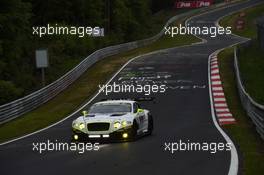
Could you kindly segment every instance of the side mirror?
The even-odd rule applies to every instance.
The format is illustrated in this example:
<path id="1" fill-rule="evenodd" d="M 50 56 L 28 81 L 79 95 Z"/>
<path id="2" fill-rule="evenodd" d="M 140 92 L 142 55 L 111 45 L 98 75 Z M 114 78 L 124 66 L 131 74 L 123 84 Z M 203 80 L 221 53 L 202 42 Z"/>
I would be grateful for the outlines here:
<path id="1" fill-rule="evenodd" d="M 137 108 L 137 113 L 141 113 L 145 111 L 144 110 L 139 108 L 138 110 Z"/>
<path id="2" fill-rule="evenodd" d="M 82 111 L 83 116 L 86 117 L 88 115 L 88 111 Z"/>

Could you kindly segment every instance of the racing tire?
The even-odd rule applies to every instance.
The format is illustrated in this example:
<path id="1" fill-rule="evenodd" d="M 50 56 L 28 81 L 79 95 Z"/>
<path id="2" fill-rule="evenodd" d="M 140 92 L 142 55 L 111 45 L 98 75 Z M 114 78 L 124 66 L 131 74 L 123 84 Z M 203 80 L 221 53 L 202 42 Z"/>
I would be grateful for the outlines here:
<path id="1" fill-rule="evenodd" d="M 153 118 L 151 114 L 149 114 L 148 117 L 148 128 L 147 135 L 151 135 L 153 131 L 153 127 L 154 129 L 153 124 Z"/>
<path id="2" fill-rule="evenodd" d="M 134 120 L 132 127 L 131 133 L 132 137 L 131 136 L 132 140 L 136 140 L 138 137 L 137 131 L 138 129 L 138 125 L 136 121 Z"/>

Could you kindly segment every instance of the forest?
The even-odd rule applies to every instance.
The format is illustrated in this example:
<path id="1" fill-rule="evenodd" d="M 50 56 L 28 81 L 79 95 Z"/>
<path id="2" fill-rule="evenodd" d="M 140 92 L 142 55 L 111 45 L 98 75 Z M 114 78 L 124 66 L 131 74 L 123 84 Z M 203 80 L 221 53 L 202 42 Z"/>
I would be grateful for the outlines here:
<path id="1" fill-rule="evenodd" d="M 77 0 L 73 1 L 69 0 L 1 0 L 0 3 L 0 105 L 9 102 L 41 88 L 41 74 L 40 70 L 36 68 L 35 57 L 35 49 L 44 48 L 48 49 L 49 59 L 49 66 L 46 70 L 46 82 L 50 83 L 55 80 L 68 71 L 88 55 L 97 49 L 107 46 L 145 38 L 152 35 L 160 29 L 153 29 L 153 21 L 151 20 L 153 15 L 163 9 L 169 9 L 173 7 L 174 0 Z M 32 35 L 32 27 L 46 25 L 48 24 L 56 24 L 62 26 L 97 26 L 105 28 L 105 37 L 80 37 L 68 35 L 36 37 Z"/>

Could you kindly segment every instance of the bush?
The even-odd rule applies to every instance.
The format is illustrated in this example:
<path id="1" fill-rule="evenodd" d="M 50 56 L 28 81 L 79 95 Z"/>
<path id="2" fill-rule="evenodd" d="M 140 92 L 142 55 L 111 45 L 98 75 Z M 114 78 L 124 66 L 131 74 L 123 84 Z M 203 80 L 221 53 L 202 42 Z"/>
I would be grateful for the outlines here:
<path id="1" fill-rule="evenodd" d="M 0 103 L 1 105 L 17 98 L 23 93 L 23 90 L 21 88 L 17 88 L 12 82 L 8 81 L 0 80 Z"/>

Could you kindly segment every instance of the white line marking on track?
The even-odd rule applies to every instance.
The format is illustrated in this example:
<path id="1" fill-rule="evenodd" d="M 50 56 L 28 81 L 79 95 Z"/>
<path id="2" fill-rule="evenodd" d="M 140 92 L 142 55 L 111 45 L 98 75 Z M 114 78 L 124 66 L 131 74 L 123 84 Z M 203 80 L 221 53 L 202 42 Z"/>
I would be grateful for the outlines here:
<path id="1" fill-rule="evenodd" d="M 222 92 L 213 92 L 213 96 L 224 96 L 224 93 Z"/>
<path id="2" fill-rule="evenodd" d="M 219 60 L 215 57 L 216 58 L 211 58 L 211 63 Z"/>
<path id="3" fill-rule="evenodd" d="M 215 91 L 219 90 L 223 90 L 223 88 L 221 87 L 213 87 L 213 91 L 214 91 L 217 90 Z"/>
<path id="4" fill-rule="evenodd" d="M 224 98 L 214 98 L 215 103 L 216 102 L 221 102 L 219 101 L 224 102 L 227 100 Z"/>
<path id="5" fill-rule="evenodd" d="M 215 103 L 215 106 L 218 107 L 227 107 L 227 104 L 225 103 Z"/>
<path id="6" fill-rule="evenodd" d="M 216 64 L 211 67 L 213 69 L 214 68 L 218 68 L 218 65 Z"/>
<path id="7" fill-rule="evenodd" d="M 225 113 L 221 114 L 217 114 L 218 117 L 232 117 L 232 114 L 230 113 Z M 234 117 L 233 119 L 235 120 Z M 220 119 L 219 118 L 219 120 L 220 120 Z"/>
<path id="8" fill-rule="evenodd" d="M 211 72 L 212 74 L 219 73 L 219 72 L 218 68 L 217 70 L 214 70 Z"/>
<path id="9" fill-rule="evenodd" d="M 235 119 L 233 118 L 220 118 L 220 120 L 219 118 L 220 122 L 231 121 L 235 121 Z"/>
<path id="10" fill-rule="evenodd" d="M 229 109 L 227 108 L 216 108 L 216 110 L 215 108 L 216 112 L 229 112 Z"/>
<path id="11" fill-rule="evenodd" d="M 212 80 L 216 79 L 220 79 L 220 75 L 216 75 L 211 77 Z"/>
<path id="12" fill-rule="evenodd" d="M 211 64 L 218 64 L 218 61 L 212 61 Z"/>
<path id="13" fill-rule="evenodd" d="M 212 81 L 212 85 L 221 85 L 222 84 L 221 81 Z"/>

